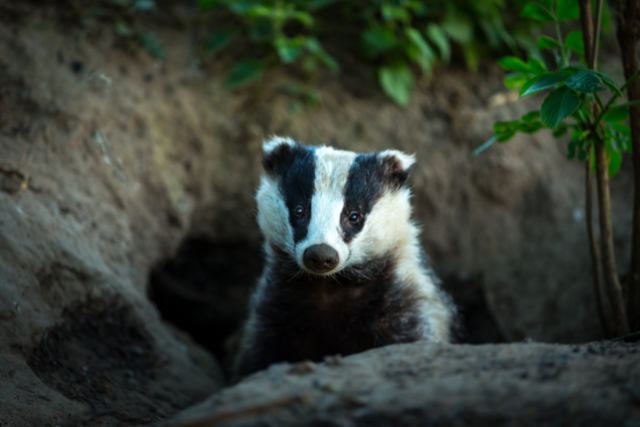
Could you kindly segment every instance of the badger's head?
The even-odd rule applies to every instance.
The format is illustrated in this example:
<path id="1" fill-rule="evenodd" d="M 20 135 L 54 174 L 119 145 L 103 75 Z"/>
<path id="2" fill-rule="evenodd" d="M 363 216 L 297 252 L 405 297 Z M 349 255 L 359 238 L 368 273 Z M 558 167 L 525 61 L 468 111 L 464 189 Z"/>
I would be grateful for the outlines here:
<path id="1" fill-rule="evenodd" d="M 405 241 L 412 237 L 410 193 L 406 185 L 409 170 L 415 161 L 414 157 L 394 150 L 362 154 L 325 147 L 305 146 L 288 138 L 276 137 L 264 143 L 263 165 L 265 170 L 257 196 L 259 225 L 268 244 L 290 255 L 300 267 L 309 273 L 320 275 L 329 275 L 385 255 L 412 242 Z"/>

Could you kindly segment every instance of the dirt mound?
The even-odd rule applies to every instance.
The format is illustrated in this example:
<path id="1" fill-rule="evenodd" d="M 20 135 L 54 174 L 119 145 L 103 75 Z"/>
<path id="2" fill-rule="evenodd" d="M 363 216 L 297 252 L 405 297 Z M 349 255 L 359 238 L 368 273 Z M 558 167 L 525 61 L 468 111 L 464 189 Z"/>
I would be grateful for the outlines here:
<path id="1" fill-rule="evenodd" d="M 475 346 L 414 343 L 387 347 L 344 358 L 332 358 L 321 364 L 305 363 L 275 365 L 263 372 L 250 376 L 234 387 L 226 389 L 197 406 L 160 425 L 175 427 L 249 426 L 264 425 L 293 426 L 300 425 L 342 427 L 369 426 L 558 426 L 631 426 L 640 424 L 640 346 L 636 344 L 593 343 L 584 345 L 512 344 Z"/>

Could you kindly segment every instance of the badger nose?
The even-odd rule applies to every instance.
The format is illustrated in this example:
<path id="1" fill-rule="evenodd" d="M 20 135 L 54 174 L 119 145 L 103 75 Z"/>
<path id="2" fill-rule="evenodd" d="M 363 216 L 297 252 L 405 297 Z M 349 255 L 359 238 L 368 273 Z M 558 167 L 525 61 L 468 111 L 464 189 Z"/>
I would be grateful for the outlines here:
<path id="1" fill-rule="evenodd" d="M 303 255 L 303 264 L 311 271 L 320 273 L 332 270 L 338 263 L 339 257 L 337 251 L 330 246 L 325 244 L 319 244 L 311 246 L 306 249 Z"/>

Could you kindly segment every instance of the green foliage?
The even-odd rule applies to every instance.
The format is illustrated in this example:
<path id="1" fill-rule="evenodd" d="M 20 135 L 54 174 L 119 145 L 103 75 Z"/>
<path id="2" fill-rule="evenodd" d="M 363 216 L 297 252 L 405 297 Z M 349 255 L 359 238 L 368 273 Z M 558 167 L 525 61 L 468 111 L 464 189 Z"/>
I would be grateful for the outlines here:
<path id="1" fill-rule="evenodd" d="M 232 89 L 240 87 L 250 83 L 258 82 L 260 80 L 265 67 L 265 64 L 261 61 L 249 58 L 241 61 L 233 67 L 225 83 L 225 87 Z"/>
<path id="2" fill-rule="evenodd" d="M 609 162 L 609 175 L 614 176 L 620 169 L 623 152 L 631 151 L 630 128 L 623 123 L 629 116 L 628 107 L 636 102 L 620 104 L 615 103 L 632 80 L 638 77 L 639 71 L 621 89 L 614 79 L 604 73 L 588 69 L 580 62 L 571 65 L 571 56 L 576 53 L 583 62 L 585 49 L 581 31 L 573 31 L 563 39 L 560 30 L 560 21 L 579 19 L 578 1 L 573 0 L 546 0 L 528 3 L 521 14 L 535 20 L 554 22 L 557 30 L 557 38 L 543 36 L 537 39 L 537 50 L 553 49 L 556 59 L 556 71 L 550 71 L 537 59 L 529 58 L 527 62 L 515 56 L 509 56 L 497 61 L 503 68 L 512 72 L 505 77 L 505 85 L 513 89 L 519 88 L 519 96 L 522 97 L 549 90 L 539 110 L 531 112 L 519 119 L 494 124 L 494 136 L 473 153 L 478 154 L 495 142 L 507 142 L 518 132 L 533 133 L 545 127 L 553 129 L 553 136 L 559 138 L 571 131 L 571 139 L 567 146 L 567 159 L 589 160 L 589 154 L 597 144 L 604 144 Z M 602 91 L 610 91 L 610 101 L 605 105 L 597 94 Z M 600 105 L 600 112 L 594 117 L 592 106 L 595 101 Z M 566 119 L 573 120 L 567 124 Z"/>
<path id="3" fill-rule="evenodd" d="M 373 0 L 368 2 L 327 0 L 294 0 L 288 1 L 266 0 L 198 0 L 200 11 L 225 11 L 234 15 L 223 28 L 216 28 L 207 39 L 205 53 L 209 55 L 248 41 L 259 49 L 251 51 L 261 62 L 259 74 L 268 68 L 282 64 L 301 67 L 312 78 L 321 67 L 339 73 L 338 55 L 356 58 L 374 67 L 382 90 L 397 103 L 404 105 L 408 103 L 416 82 L 416 74 L 429 75 L 436 64 L 451 60 L 452 52 L 460 52 L 470 69 L 476 69 L 482 53 L 490 49 L 505 49 L 516 50 L 522 37 L 516 37 L 531 30 L 537 24 L 516 18 L 526 0 L 507 1 L 501 0 L 436 0 L 428 3 L 416 0 Z M 237 79 L 241 68 L 240 76 L 249 72 L 245 63 L 240 69 L 234 67 L 228 81 L 247 83 L 259 79 Z M 342 48 L 327 53 L 323 44 L 338 45 Z"/>
<path id="4" fill-rule="evenodd" d="M 408 104 L 411 92 L 415 83 L 412 72 L 407 65 L 400 63 L 393 66 L 379 68 L 379 81 L 385 93 L 395 101 L 401 105 L 405 105 Z"/>

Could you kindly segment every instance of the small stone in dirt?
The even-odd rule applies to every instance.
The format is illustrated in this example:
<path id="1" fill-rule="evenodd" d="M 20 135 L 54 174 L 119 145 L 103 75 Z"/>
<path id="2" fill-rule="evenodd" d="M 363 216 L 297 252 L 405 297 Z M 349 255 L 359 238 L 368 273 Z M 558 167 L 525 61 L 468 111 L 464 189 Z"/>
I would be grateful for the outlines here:
<path id="1" fill-rule="evenodd" d="M 84 63 L 80 61 L 72 61 L 70 65 L 71 69 L 74 73 L 80 73 L 84 71 L 86 67 Z"/>
<path id="2" fill-rule="evenodd" d="M 324 363 L 328 366 L 340 366 L 343 364 L 343 360 L 341 355 L 336 355 L 334 356 L 325 356 L 323 360 Z"/>
<path id="3" fill-rule="evenodd" d="M 347 394 L 343 394 L 341 397 L 344 403 L 349 406 L 358 407 L 363 407 L 367 406 L 367 402 L 363 398 L 356 396 Z"/>
<path id="4" fill-rule="evenodd" d="M 322 390 L 331 393 L 335 393 L 333 392 L 339 391 L 340 387 L 336 384 L 332 382 L 319 379 L 318 379 L 313 382 L 314 386 Z"/>
<path id="5" fill-rule="evenodd" d="M 289 369 L 288 373 L 294 375 L 300 375 L 307 374 L 315 372 L 316 368 L 314 363 L 310 361 L 302 361 L 304 362 L 297 363 Z"/>

